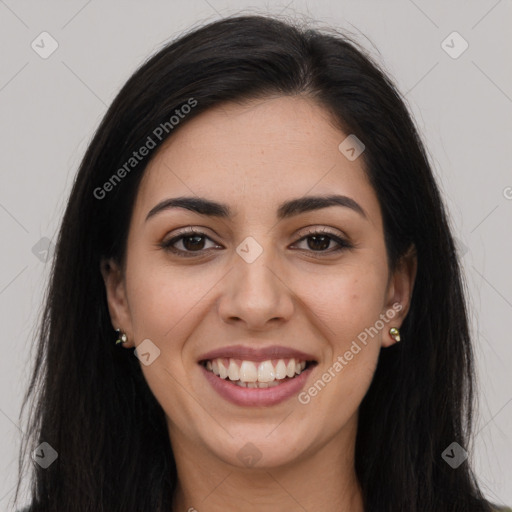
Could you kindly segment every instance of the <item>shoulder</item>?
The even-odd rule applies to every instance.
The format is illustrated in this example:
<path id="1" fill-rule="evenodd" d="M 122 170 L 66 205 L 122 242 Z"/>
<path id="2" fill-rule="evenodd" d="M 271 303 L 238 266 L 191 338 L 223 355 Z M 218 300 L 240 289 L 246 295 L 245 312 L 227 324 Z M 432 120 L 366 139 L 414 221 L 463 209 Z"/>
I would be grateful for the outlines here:
<path id="1" fill-rule="evenodd" d="M 504 506 L 501 506 L 493 505 L 493 512 L 512 512 L 512 508 Z"/>

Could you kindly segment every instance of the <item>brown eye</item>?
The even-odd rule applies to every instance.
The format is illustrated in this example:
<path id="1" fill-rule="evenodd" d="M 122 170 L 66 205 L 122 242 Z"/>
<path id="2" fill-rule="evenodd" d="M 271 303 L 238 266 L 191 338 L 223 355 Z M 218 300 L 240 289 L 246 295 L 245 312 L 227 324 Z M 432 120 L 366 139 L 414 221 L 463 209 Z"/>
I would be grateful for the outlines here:
<path id="1" fill-rule="evenodd" d="M 193 230 L 190 230 L 170 239 L 162 243 L 161 247 L 165 250 L 176 253 L 181 256 L 195 256 L 194 252 L 200 254 L 209 249 L 210 248 L 205 248 L 205 243 L 207 239 L 213 242 L 207 235 L 201 232 Z M 221 247 L 215 244 L 214 244 L 214 247 Z M 178 247 L 180 243 L 182 247 Z"/>
<path id="2" fill-rule="evenodd" d="M 187 257 L 200 256 L 212 249 L 222 248 L 204 233 L 193 229 L 180 234 L 159 245 L 165 250 L 176 254 L 179 256 Z M 303 237 L 296 243 L 306 242 L 307 248 L 299 248 L 311 253 L 330 254 L 354 247 L 349 242 L 334 234 L 323 230 L 310 232 Z M 213 247 L 205 247 L 207 240 L 213 243 Z M 333 243 L 337 245 L 332 247 Z"/>
<path id="3" fill-rule="evenodd" d="M 322 251 L 328 249 L 330 244 L 334 240 L 330 237 L 325 235 L 311 235 L 306 238 L 308 241 L 308 248 L 316 251 L 317 250 Z"/>
<path id="4" fill-rule="evenodd" d="M 298 243 L 306 241 L 307 247 L 305 250 L 313 252 L 320 252 L 331 253 L 340 251 L 348 248 L 352 248 L 351 244 L 342 238 L 327 231 L 315 231 L 308 234 L 300 239 Z M 332 249 L 332 242 L 338 245 Z"/>
<path id="5" fill-rule="evenodd" d="M 204 237 L 200 235 L 191 235 L 193 236 L 189 236 L 181 237 L 183 245 L 187 251 L 188 250 L 194 251 L 198 249 L 200 249 L 199 250 L 204 248 Z"/>

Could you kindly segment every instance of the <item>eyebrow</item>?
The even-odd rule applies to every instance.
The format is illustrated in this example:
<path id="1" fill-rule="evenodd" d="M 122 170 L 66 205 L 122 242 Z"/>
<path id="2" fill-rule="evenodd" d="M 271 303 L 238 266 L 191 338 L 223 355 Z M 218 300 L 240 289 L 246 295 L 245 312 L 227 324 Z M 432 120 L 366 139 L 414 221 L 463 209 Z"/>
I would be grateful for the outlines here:
<path id="1" fill-rule="evenodd" d="M 279 221 L 302 213 L 334 206 L 342 206 L 353 210 L 367 220 L 368 216 L 362 207 L 354 200 L 348 196 L 340 195 L 330 195 L 326 196 L 306 196 L 283 202 L 279 207 L 277 211 L 277 217 Z M 209 199 L 197 197 L 178 197 L 165 199 L 152 208 L 146 217 L 146 221 L 160 212 L 175 208 L 183 208 L 194 212 L 203 215 L 226 219 L 232 217 L 233 213 L 230 207 L 226 204 L 220 203 Z"/>

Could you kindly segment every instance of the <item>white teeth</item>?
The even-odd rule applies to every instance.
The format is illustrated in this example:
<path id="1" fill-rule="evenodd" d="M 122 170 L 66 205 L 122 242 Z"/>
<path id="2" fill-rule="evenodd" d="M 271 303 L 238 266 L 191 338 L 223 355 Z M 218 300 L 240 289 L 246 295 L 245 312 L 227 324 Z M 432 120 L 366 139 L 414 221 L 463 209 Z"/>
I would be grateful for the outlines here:
<path id="1" fill-rule="evenodd" d="M 258 369 L 258 382 L 271 382 L 275 380 L 275 370 L 270 360 L 260 362 Z"/>
<path id="2" fill-rule="evenodd" d="M 249 361 L 243 361 L 240 367 L 239 379 L 248 383 L 250 382 L 254 382 L 258 381 L 258 370 L 256 366 L 253 362 Z"/>
<path id="3" fill-rule="evenodd" d="M 219 376 L 223 379 L 227 378 L 228 374 L 227 368 L 226 368 L 221 360 L 218 360 L 218 364 Z"/>
<path id="4" fill-rule="evenodd" d="M 233 359 L 230 359 L 228 370 L 228 378 L 232 381 L 236 381 L 240 379 L 239 371 L 239 367 L 238 366 Z"/>
<path id="5" fill-rule="evenodd" d="M 279 385 L 282 380 L 287 378 L 292 378 L 301 373 L 306 367 L 306 361 L 300 361 L 293 358 L 290 358 L 287 365 L 283 359 L 279 359 L 274 367 L 272 360 L 268 360 L 257 363 L 246 360 L 241 361 L 230 358 L 218 358 L 206 362 L 205 368 L 223 379 L 228 379 L 233 382 L 242 387 L 255 388 L 265 388 Z"/>
<path id="6" fill-rule="evenodd" d="M 287 374 L 287 369 L 285 364 L 283 360 L 281 359 L 280 359 L 277 364 L 275 368 L 275 378 L 279 380 L 286 378 Z"/>
<path id="7" fill-rule="evenodd" d="M 289 360 L 287 367 L 287 377 L 291 378 L 294 377 L 295 373 L 295 358 L 294 360 L 293 358 Z"/>
<path id="8" fill-rule="evenodd" d="M 297 375 L 300 374 L 305 367 L 306 366 L 306 362 L 304 361 L 295 365 L 295 372 Z"/>

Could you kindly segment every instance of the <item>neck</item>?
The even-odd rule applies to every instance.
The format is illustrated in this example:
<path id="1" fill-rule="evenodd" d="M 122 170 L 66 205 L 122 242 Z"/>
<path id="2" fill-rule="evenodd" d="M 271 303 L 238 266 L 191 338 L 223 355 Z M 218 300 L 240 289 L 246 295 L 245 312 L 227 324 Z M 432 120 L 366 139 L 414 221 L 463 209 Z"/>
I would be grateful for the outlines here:
<path id="1" fill-rule="evenodd" d="M 355 471 L 354 462 L 355 439 L 357 420 L 353 419 L 338 435 L 321 446 L 312 447 L 310 453 L 282 466 L 241 468 L 225 462 L 212 455 L 208 455 L 197 444 L 185 439 L 177 439 L 177 433 L 173 432 L 171 439 L 178 472 L 178 484 L 173 503 L 173 511 L 182 512 L 223 512 L 227 509 L 232 510 L 243 510 L 247 512 L 259 512 L 263 509 L 267 512 L 318 510 L 325 512 L 364 512 L 362 493 Z"/>

